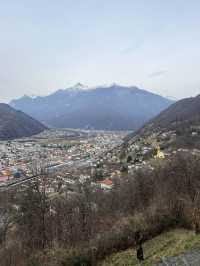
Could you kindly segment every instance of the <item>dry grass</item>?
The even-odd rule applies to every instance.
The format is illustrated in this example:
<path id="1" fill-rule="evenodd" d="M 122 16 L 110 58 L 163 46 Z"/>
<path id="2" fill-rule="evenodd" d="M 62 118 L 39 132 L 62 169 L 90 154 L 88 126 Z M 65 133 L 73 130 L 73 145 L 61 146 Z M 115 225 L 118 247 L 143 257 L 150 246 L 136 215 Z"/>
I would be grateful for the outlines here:
<path id="1" fill-rule="evenodd" d="M 176 229 L 160 235 L 149 241 L 144 244 L 144 249 L 145 261 L 142 263 L 138 263 L 134 249 L 130 249 L 124 252 L 117 253 L 107 258 L 103 263 L 99 264 L 99 266 L 128 266 L 145 265 L 143 266 L 153 265 L 160 262 L 161 258 L 164 256 L 172 256 L 177 255 L 187 250 L 196 249 L 200 249 L 200 235 L 196 235 L 191 231 L 186 230 L 182 229 Z"/>

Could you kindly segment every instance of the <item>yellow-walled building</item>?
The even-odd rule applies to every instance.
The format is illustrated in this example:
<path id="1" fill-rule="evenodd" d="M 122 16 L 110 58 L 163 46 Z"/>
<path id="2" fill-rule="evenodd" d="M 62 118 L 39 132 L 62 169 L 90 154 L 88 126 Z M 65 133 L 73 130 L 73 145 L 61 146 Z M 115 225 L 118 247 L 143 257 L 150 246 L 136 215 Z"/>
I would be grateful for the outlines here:
<path id="1" fill-rule="evenodd" d="M 160 146 L 158 146 L 157 149 L 157 154 L 153 157 L 156 159 L 164 159 L 165 158 L 165 154 L 160 150 Z"/>

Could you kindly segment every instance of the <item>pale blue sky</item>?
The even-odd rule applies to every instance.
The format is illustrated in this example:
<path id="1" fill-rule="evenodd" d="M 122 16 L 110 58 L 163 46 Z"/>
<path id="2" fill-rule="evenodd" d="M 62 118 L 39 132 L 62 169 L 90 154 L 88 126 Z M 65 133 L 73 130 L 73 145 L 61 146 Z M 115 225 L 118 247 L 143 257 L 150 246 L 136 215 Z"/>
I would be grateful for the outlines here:
<path id="1" fill-rule="evenodd" d="M 200 93 L 200 0 L 194 0 L 70 0 L 0 0 L 0 101 L 8 101 L 13 98 L 26 94 L 44 95 L 80 82 L 92 86 L 108 83 L 119 83 L 123 85 L 135 85 L 162 95 L 182 98 Z"/>

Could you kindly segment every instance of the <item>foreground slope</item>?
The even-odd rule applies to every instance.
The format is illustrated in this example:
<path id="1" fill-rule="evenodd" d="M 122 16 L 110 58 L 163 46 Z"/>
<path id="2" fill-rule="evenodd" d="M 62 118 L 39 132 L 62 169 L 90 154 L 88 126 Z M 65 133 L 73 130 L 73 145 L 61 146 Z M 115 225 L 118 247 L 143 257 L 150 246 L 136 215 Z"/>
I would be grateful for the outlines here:
<path id="1" fill-rule="evenodd" d="M 172 103 L 172 101 L 155 94 L 133 87 L 127 87 L 114 84 L 110 86 L 103 86 L 90 89 L 80 84 L 78 84 L 73 87 L 65 90 L 60 90 L 48 96 L 32 98 L 27 96 L 17 100 L 13 100 L 11 103 L 12 106 L 51 126 L 63 128 L 83 128 L 109 130 L 135 130 L 139 128 L 150 119 L 158 114 Z"/>
<path id="2" fill-rule="evenodd" d="M 6 104 L 0 103 L 0 140 L 5 140 L 17 138 L 22 137 L 26 137 L 34 135 L 39 133 L 46 129 L 42 124 L 24 113 L 20 111 L 18 111 L 12 108 L 8 105 Z"/>
<path id="3" fill-rule="evenodd" d="M 182 261 L 182 264 L 167 264 L 170 265 L 187 265 L 183 263 L 182 258 L 186 258 L 186 260 L 197 264 L 187 264 L 190 265 L 200 265 L 200 254 L 198 259 L 196 256 L 196 250 L 200 251 L 200 236 L 195 234 L 191 231 L 186 230 L 182 229 L 176 229 L 160 235 L 149 241 L 144 244 L 144 251 L 145 259 L 143 263 L 139 263 L 136 258 L 135 249 L 130 249 L 126 251 L 117 253 L 108 258 L 101 264 L 98 266 L 123 266 L 121 265 L 128 266 L 136 266 L 142 265 L 146 266 L 157 265 L 167 265 L 165 264 L 159 264 L 163 260 L 169 262 L 173 260 L 177 263 Z M 187 254 L 190 254 L 190 259 L 187 258 Z"/>

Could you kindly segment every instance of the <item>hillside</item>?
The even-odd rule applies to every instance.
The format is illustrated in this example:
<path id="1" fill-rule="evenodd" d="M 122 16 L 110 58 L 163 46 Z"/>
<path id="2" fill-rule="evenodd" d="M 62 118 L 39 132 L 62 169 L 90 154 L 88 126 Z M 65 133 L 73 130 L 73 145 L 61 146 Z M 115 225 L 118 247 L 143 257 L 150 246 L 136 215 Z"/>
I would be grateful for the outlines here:
<path id="1" fill-rule="evenodd" d="M 16 138 L 32 136 L 32 135 L 37 134 L 43 131 L 46 127 L 42 125 L 42 124 L 31 117 L 20 111 L 18 111 L 10 107 L 9 105 L 1 103 L 0 106 L 0 140 L 7 140 Z"/>
<path id="2" fill-rule="evenodd" d="M 167 265 L 184 265 L 182 258 L 188 262 L 188 265 L 200 265 L 200 256 L 197 257 L 196 252 L 191 250 L 200 250 L 200 236 L 196 236 L 193 232 L 187 230 L 181 229 L 177 229 L 166 233 L 164 233 L 153 239 L 149 241 L 144 244 L 144 251 L 145 259 L 143 263 L 139 263 L 136 258 L 135 249 L 130 249 L 126 251 L 117 253 L 106 259 L 103 263 L 99 264 L 99 266 L 119 266 L 123 265 L 130 266 L 137 266 L 142 265 L 147 266 L 158 265 L 163 266 L 168 264 L 159 264 L 163 259 L 168 262 L 173 260 L 175 264 L 171 263 Z M 189 259 L 187 254 L 190 254 Z"/>
<path id="3" fill-rule="evenodd" d="M 63 90 L 59 90 L 49 96 L 32 98 L 27 96 L 11 101 L 11 106 L 20 110 L 30 115 L 40 121 L 50 126 L 62 128 L 78 128 L 104 130 L 136 130 L 142 126 L 147 121 L 158 114 L 169 106 L 173 102 L 156 94 L 155 94 L 133 87 L 127 87 L 114 84 L 110 86 L 102 86 L 94 88 L 88 88 L 80 84 L 78 84 L 73 87 Z"/>
<path id="4" fill-rule="evenodd" d="M 132 136 L 137 134 L 142 135 L 147 135 L 150 133 L 161 131 L 178 130 L 182 130 L 186 129 L 191 126 L 198 126 L 200 123 L 200 95 L 198 95 L 198 96 L 190 98 L 183 99 L 173 104 L 168 108 L 162 112 L 145 125 L 137 132 L 135 134 L 129 135 Z"/>
<path id="5" fill-rule="evenodd" d="M 150 163 L 150 160 L 154 159 L 155 155 L 158 154 L 158 149 L 161 149 L 161 153 L 159 156 L 163 157 L 162 152 L 168 157 L 185 150 L 194 154 L 198 154 L 200 149 L 200 96 L 188 98 L 179 101 L 173 104 L 138 130 L 128 135 L 125 139 L 123 144 L 117 149 L 112 152 L 116 156 L 120 156 L 121 160 L 129 161 L 129 167 L 132 168 L 143 167 L 143 163 Z"/>

